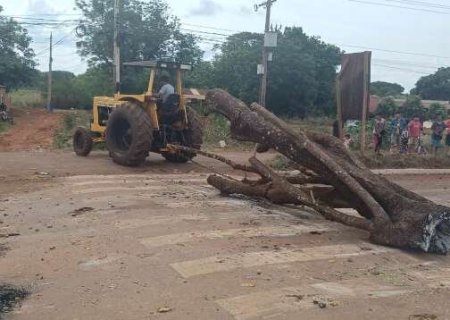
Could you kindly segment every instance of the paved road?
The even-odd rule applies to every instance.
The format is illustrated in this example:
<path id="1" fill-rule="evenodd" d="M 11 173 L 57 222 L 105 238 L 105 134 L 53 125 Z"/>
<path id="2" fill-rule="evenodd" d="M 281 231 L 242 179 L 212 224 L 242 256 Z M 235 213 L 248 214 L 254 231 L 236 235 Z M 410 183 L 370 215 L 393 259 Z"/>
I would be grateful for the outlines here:
<path id="1" fill-rule="evenodd" d="M 407 252 L 368 244 L 366 233 L 326 221 L 307 211 L 288 209 L 244 199 L 223 198 L 205 183 L 206 174 L 201 172 L 169 174 L 143 172 L 139 174 L 123 173 L 112 175 L 78 175 L 51 179 L 45 186 L 2 197 L 0 204 L 1 221 L 0 232 L 17 232 L 21 235 L 3 240 L 10 249 L 0 260 L 0 283 L 11 283 L 29 288 L 33 294 L 10 317 L 15 320 L 90 319 L 126 320 L 151 319 L 228 319 L 243 320 L 266 319 L 426 319 L 450 319 L 450 258 Z M 418 179 L 410 176 L 399 176 L 396 181 L 443 203 L 450 204 L 450 197 L 447 192 L 450 180 L 448 176 Z"/>

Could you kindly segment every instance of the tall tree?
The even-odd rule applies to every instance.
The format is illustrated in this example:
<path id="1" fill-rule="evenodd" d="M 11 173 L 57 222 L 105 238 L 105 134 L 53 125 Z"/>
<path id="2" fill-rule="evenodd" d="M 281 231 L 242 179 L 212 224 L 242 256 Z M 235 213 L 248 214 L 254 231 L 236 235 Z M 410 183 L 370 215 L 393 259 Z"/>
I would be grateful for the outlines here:
<path id="1" fill-rule="evenodd" d="M 418 95 L 422 97 L 422 99 L 433 100 L 441 100 L 450 101 L 450 67 L 446 68 L 441 68 L 435 73 L 431 75 L 423 77 L 418 81 L 414 90 L 414 94 Z"/>
<path id="2" fill-rule="evenodd" d="M 89 68 L 84 74 L 78 76 L 71 81 L 71 84 L 74 95 L 77 97 L 77 107 L 88 109 L 92 108 L 92 97 L 97 96 L 108 96 L 112 95 L 113 91 L 111 84 L 112 74 L 112 70 L 104 66 L 97 66 Z"/>
<path id="3" fill-rule="evenodd" d="M 329 114 L 333 112 L 334 106 L 334 83 L 336 75 L 336 68 L 340 61 L 340 49 L 334 46 L 326 44 L 317 38 L 307 36 L 300 27 L 286 28 L 283 32 L 279 32 L 278 46 L 275 50 L 273 60 L 269 65 L 269 78 L 267 106 L 276 113 L 291 116 L 298 116 L 302 117 L 308 114 L 315 113 Z M 256 70 L 261 57 L 261 51 L 263 35 L 254 33 L 239 33 L 228 37 L 227 41 L 220 47 L 221 51 L 215 58 L 213 62 L 213 73 L 211 80 L 215 85 L 225 89 L 246 102 L 256 101 L 258 96 L 259 80 Z"/>
<path id="4" fill-rule="evenodd" d="M 425 110 L 422 105 L 420 97 L 412 95 L 409 95 L 404 103 L 399 109 L 399 110 L 405 117 L 409 118 L 418 117 L 422 119 L 423 121 L 425 118 Z"/>
<path id="5" fill-rule="evenodd" d="M 260 60 L 262 41 L 262 35 L 256 33 L 245 32 L 232 35 L 228 37 L 226 42 L 220 46 L 220 52 L 215 58 L 213 62 L 213 70 L 212 81 L 216 83 L 219 87 L 223 88 L 247 102 L 256 101 L 258 93 L 259 82 L 257 72 L 257 66 Z"/>
<path id="6" fill-rule="evenodd" d="M 399 84 L 381 81 L 377 81 L 370 84 L 370 90 L 371 94 L 376 95 L 380 97 L 395 96 L 401 95 L 404 91 L 404 87 Z"/>
<path id="7" fill-rule="evenodd" d="M 174 60 L 185 63 L 196 64 L 202 59 L 203 52 L 197 44 L 198 38 L 191 34 L 185 34 L 180 31 L 180 24 L 177 18 L 169 13 L 169 8 L 165 0 L 120 0 L 119 37 L 121 51 L 121 62 L 162 59 Z M 114 0 L 76 0 L 76 5 L 81 11 L 84 17 L 76 30 L 80 40 L 77 44 L 80 55 L 87 58 L 90 66 L 111 67 L 113 60 L 114 8 Z M 125 68 L 122 73 L 122 91 L 138 93 L 144 90 L 148 76 L 148 70 Z"/>
<path id="8" fill-rule="evenodd" d="M 448 115 L 448 113 L 447 108 L 443 105 L 439 103 L 432 103 L 429 107 L 428 111 L 427 112 L 427 118 L 431 120 L 434 120 L 437 116 L 441 116 L 443 119 L 447 119 Z"/>
<path id="9" fill-rule="evenodd" d="M 392 117 L 398 108 L 396 104 L 394 99 L 391 97 L 386 97 L 382 99 L 378 105 L 377 112 L 378 113 L 385 117 Z"/>
<path id="10" fill-rule="evenodd" d="M 20 86 L 30 84 L 35 74 L 34 68 L 36 65 L 33 59 L 34 57 L 34 51 L 30 48 L 31 40 L 26 29 L 23 28 L 14 20 L 1 15 L 3 9 L 0 5 L 0 84 L 6 85 L 10 88 L 16 88 Z"/>
<path id="11" fill-rule="evenodd" d="M 187 73 L 185 79 L 185 83 L 186 87 L 209 88 L 215 88 L 215 81 L 213 77 L 214 68 L 212 62 L 208 61 L 202 61 L 197 64 L 191 72 Z"/>
<path id="12" fill-rule="evenodd" d="M 152 60 L 169 56 L 178 60 L 189 63 L 198 62 L 202 55 L 202 51 L 198 47 L 194 36 L 181 33 L 178 19 L 170 14 L 168 4 L 163 0 L 152 0 L 148 1 L 132 0 L 121 0 L 119 26 L 121 53 L 122 61 Z M 91 65 L 100 64 L 111 64 L 113 60 L 114 0 L 76 0 L 76 5 L 81 11 L 84 17 L 76 30 L 81 40 L 77 43 L 80 55 L 88 58 Z"/>
<path id="13" fill-rule="evenodd" d="M 335 46 L 327 44 L 318 38 L 306 35 L 301 27 L 286 28 L 279 38 L 279 43 L 274 55 L 274 60 L 270 67 L 269 73 L 268 106 L 273 105 L 274 111 L 280 114 L 303 117 L 311 113 L 320 114 L 331 114 L 335 108 L 334 100 L 336 69 L 340 63 L 341 51 Z"/>

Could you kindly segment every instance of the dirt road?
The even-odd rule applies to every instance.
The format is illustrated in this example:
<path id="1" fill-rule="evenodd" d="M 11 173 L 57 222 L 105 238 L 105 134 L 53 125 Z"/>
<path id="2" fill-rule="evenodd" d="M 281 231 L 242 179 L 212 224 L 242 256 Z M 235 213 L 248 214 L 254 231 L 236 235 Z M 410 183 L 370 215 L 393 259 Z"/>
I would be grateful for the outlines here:
<path id="1" fill-rule="evenodd" d="M 0 151 L 34 150 L 48 149 L 53 145 L 54 134 L 55 130 L 61 126 L 61 124 L 63 113 L 57 112 L 50 114 L 44 110 L 38 109 L 18 109 L 14 111 L 14 118 L 15 124 L 7 133 L 0 135 Z"/>
<path id="2" fill-rule="evenodd" d="M 0 221 L 0 234 L 17 233 L 21 235 L 0 239 L 9 249 L 0 260 L 0 282 L 26 287 L 32 294 L 7 318 L 12 320 L 114 319 L 228 319 L 243 320 L 266 319 L 450 319 L 450 258 L 407 252 L 369 244 L 366 233 L 326 221 L 307 211 L 300 214 L 288 209 L 239 198 L 223 198 L 205 182 L 210 160 L 198 159 L 199 163 L 182 166 L 170 165 L 154 156 L 146 166 L 138 169 L 123 168 L 112 164 L 105 153 L 99 152 L 86 159 L 75 158 L 71 153 L 38 152 L 34 153 L 0 153 L 0 162 L 5 170 L 1 172 Z M 410 176 L 394 175 L 394 181 L 442 203 L 450 204 L 450 176 L 432 175 Z M 243 154 L 230 154 L 236 159 L 241 159 Z"/>

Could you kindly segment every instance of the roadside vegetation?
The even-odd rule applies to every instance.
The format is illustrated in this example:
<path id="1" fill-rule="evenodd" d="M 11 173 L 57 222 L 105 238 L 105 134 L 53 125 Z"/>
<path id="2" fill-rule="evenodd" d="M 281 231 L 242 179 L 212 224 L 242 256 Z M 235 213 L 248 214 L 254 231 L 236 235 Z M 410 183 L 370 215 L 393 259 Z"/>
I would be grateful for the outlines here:
<path id="1" fill-rule="evenodd" d="M 0 121 L 0 134 L 4 133 L 4 132 L 8 131 L 11 126 L 9 122 L 6 122 Z"/>
<path id="2" fill-rule="evenodd" d="M 226 90 L 248 104 L 258 100 L 259 77 L 256 72 L 264 36 L 258 33 L 242 32 L 231 34 L 221 43 L 215 46 L 215 55 L 209 60 L 205 60 L 200 46 L 202 38 L 193 33 L 185 32 L 177 17 L 173 15 L 166 0 L 147 1 L 131 0 L 123 3 L 121 22 L 124 34 L 121 53 L 123 61 L 135 61 L 145 59 L 169 59 L 193 65 L 193 71 L 186 74 L 185 85 L 189 88 L 208 89 L 218 87 Z M 295 128 L 314 131 L 331 133 L 336 108 L 335 97 L 335 77 L 343 51 L 337 46 L 305 33 L 299 26 L 276 27 L 273 31 L 278 34 L 278 46 L 274 50 L 270 70 L 267 101 L 268 108 Z M 74 3 L 82 15 L 76 30 L 79 55 L 89 63 L 85 73 L 77 75 L 67 71 L 53 71 L 53 106 L 58 109 L 91 110 L 93 96 L 111 95 L 114 89 L 112 63 L 113 29 L 106 26 L 113 26 L 113 9 L 109 0 L 87 0 Z M 47 98 L 47 73 L 36 70 L 36 56 L 31 47 L 32 39 L 29 32 L 17 21 L 4 15 L 0 6 L 0 34 L 8 35 L 9 40 L 5 50 L 0 51 L 0 80 L 9 88 L 13 106 L 21 108 L 44 108 Z M 377 81 L 371 84 L 371 93 L 382 98 L 378 110 L 387 119 L 396 111 L 402 112 L 405 117 L 420 115 L 424 121 L 440 114 L 447 118 L 447 111 L 442 105 L 434 104 L 426 111 L 421 104 L 421 99 L 450 101 L 450 68 L 440 68 L 435 74 L 420 78 L 409 95 L 404 93 L 404 87 L 395 83 Z M 228 121 L 222 117 L 203 114 L 205 126 L 205 147 L 211 149 L 217 148 L 251 150 L 254 145 L 241 143 L 231 139 Z M 75 127 L 89 124 L 89 113 L 67 111 L 61 128 L 55 135 L 55 148 L 66 148 L 71 146 L 71 135 Z M 123 67 L 122 80 L 122 92 L 139 93 L 143 91 L 147 83 L 148 70 Z M 381 158 L 371 159 L 371 165 L 377 166 L 384 161 L 395 166 L 408 166 L 414 163 L 413 157 L 388 162 L 389 154 Z M 346 127 L 354 142 L 352 150 L 359 150 L 359 123 Z M 372 125 L 369 120 L 367 144 L 370 144 Z M 401 106 L 396 105 L 395 98 L 405 98 L 405 103 Z M 8 130 L 8 124 L 0 124 L 0 132 Z M 389 139 L 385 139 L 384 149 L 389 150 Z M 391 135 L 388 127 L 385 136 Z"/>
<path id="3" fill-rule="evenodd" d="M 40 90 L 34 89 L 20 89 L 18 90 L 14 90 L 9 93 L 11 100 L 13 106 L 17 108 L 17 107 L 24 108 L 30 107 L 31 108 L 44 108 L 46 103 L 44 100 Z"/>
<path id="4" fill-rule="evenodd" d="M 72 146 L 72 139 L 75 129 L 79 126 L 89 127 L 90 120 L 90 116 L 88 112 L 81 110 L 70 110 L 72 111 L 67 111 L 63 118 L 61 128 L 56 131 L 54 137 L 54 147 L 58 149 L 71 148 Z"/>

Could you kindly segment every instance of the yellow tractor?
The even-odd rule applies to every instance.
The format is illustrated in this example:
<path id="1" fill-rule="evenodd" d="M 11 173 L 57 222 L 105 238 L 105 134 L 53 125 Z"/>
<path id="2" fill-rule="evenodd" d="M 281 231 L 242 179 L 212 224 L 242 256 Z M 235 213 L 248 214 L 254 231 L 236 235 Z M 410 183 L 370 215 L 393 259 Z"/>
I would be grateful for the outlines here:
<path id="1" fill-rule="evenodd" d="M 143 163 L 150 152 L 160 153 L 167 161 L 183 163 L 192 159 L 196 153 L 178 150 L 170 146 L 178 145 L 196 149 L 200 149 L 202 142 L 202 126 L 200 120 L 195 111 L 187 106 L 183 93 L 183 75 L 185 71 L 191 71 L 191 66 L 173 62 L 148 61 L 123 63 L 125 66 L 146 68 L 150 69 L 148 88 L 143 94 L 133 95 L 117 93 L 112 97 L 94 97 L 92 119 L 89 129 L 81 127 L 77 128 L 73 137 L 73 147 L 76 154 L 80 156 L 86 156 L 91 152 L 93 144 L 106 142 L 106 146 L 113 161 L 123 166 L 137 166 Z M 164 71 L 170 74 L 175 74 L 176 80 L 175 93 L 168 96 L 164 104 L 159 98 L 156 92 L 156 84 L 157 76 Z"/>

